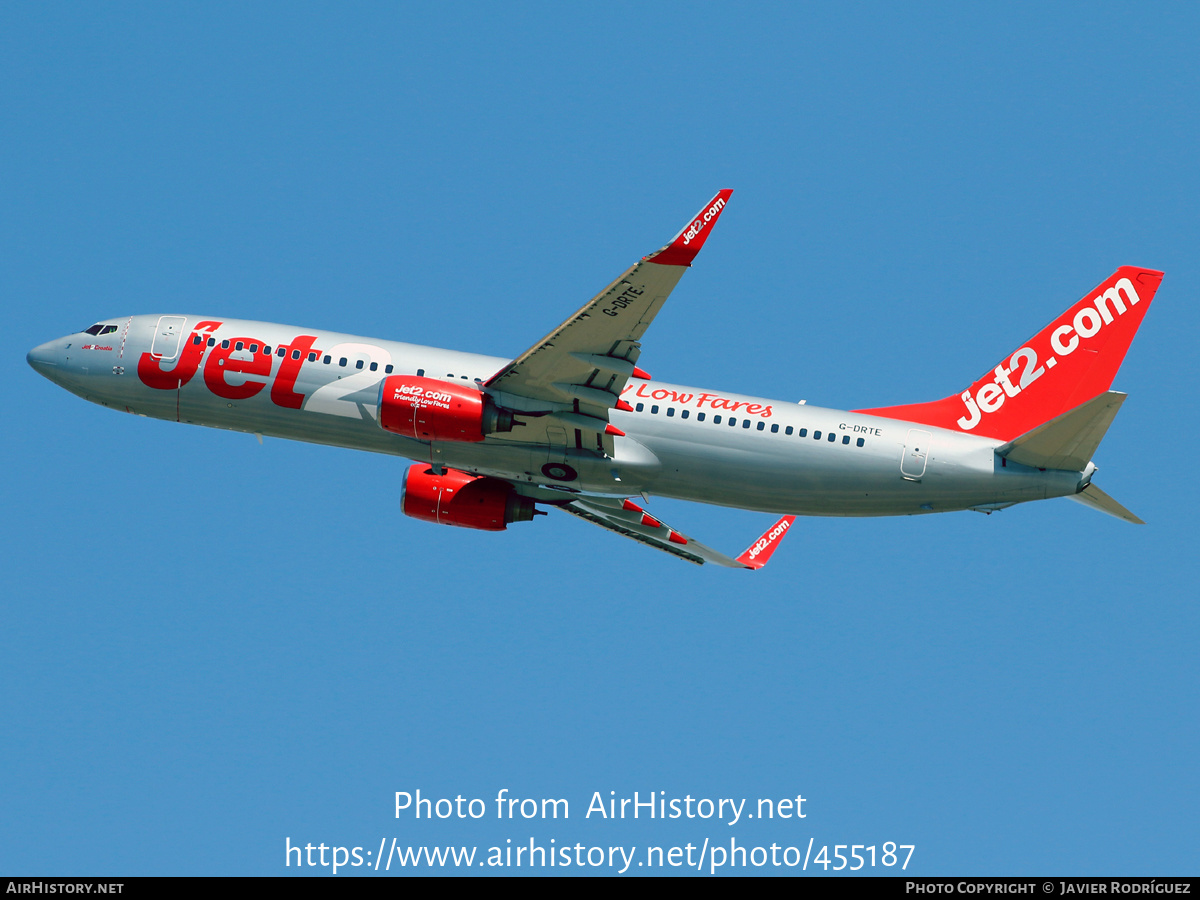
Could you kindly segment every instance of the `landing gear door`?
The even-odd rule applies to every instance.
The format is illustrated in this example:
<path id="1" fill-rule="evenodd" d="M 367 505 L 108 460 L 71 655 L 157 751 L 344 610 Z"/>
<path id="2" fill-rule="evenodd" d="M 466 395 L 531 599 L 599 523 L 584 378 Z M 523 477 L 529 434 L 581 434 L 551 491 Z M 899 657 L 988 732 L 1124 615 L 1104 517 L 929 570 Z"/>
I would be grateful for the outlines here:
<path id="1" fill-rule="evenodd" d="M 929 446 L 932 436 L 930 432 L 915 428 L 908 431 L 906 441 L 901 460 L 901 475 L 908 480 L 919 481 L 925 473 Z"/>

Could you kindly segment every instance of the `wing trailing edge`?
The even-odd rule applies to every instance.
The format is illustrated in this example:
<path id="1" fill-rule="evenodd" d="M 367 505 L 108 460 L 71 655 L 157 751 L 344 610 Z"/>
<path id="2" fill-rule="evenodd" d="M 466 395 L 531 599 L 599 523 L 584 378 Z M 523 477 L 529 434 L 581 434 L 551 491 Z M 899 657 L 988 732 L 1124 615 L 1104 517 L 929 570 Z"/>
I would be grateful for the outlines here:
<path id="1" fill-rule="evenodd" d="M 670 527 L 630 500 L 619 501 L 602 498 L 590 497 L 585 499 L 581 498 L 559 507 L 565 511 L 616 533 L 698 565 L 709 563 L 728 568 L 756 570 L 765 566 L 784 535 L 794 522 L 795 516 L 785 516 L 776 522 L 736 559 L 719 552 Z"/>

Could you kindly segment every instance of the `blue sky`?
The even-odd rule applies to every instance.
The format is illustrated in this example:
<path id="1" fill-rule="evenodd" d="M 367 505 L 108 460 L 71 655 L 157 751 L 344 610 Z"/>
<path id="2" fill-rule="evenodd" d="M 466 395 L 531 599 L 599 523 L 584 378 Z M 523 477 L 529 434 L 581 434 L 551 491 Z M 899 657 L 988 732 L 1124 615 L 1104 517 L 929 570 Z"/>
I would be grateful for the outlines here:
<path id="1" fill-rule="evenodd" d="M 284 839 L 330 845 L 564 843 L 674 846 L 735 838 L 744 845 L 916 844 L 908 874 L 1195 874 L 1200 802 L 1196 574 L 1195 402 L 1200 13 L 1184 4 L 1133 11 L 1111 4 L 756 5 L 752 10 L 676 5 L 112 4 L 100 7 L 7 3 L 0 12 L 0 268 L 7 317 L 0 366 L 7 389 L 3 539 L 0 870 L 12 874 L 285 874 Z M 752 574 L 691 567 L 561 515 L 492 535 L 434 527 L 400 514 L 403 461 L 118 415 L 59 390 L 25 365 L 27 349 L 110 315 L 181 311 L 275 321 L 500 355 L 517 355 L 640 256 L 661 246 L 717 188 L 736 189 L 714 235 L 647 335 L 641 364 L 663 380 L 845 408 L 931 400 L 961 388 L 1123 263 L 1159 268 L 1167 275 L 1114 387 L 1131 395 L 1097 455 L 1099 485 L 1150 523 L 1136 528 L 1066 501 L 915 519 L 801 519 L 766 570 Z M 743 823 L 584 820 L 592 792 L 684 797 L 806 797 L 805 820 Z M 425 797 L 567 797 L 570 822 L 396 820 L 393 793 L 420 789 Z M 713 546 L 739 552 L 772 517 L 652 498 L 651 511 Z"/>

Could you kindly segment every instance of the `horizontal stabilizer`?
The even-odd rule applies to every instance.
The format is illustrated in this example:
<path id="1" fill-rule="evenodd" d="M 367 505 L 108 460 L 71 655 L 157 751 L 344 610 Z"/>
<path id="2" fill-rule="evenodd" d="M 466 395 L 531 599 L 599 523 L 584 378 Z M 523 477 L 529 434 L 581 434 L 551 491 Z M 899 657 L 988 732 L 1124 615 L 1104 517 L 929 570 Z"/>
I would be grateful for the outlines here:
<path id="1" fill-rule="evenodd" d="M 1127 395 L 1119 392 L 1107 391 L 1018 437 L 997 449 L 997 454 L 1020 464 L 1043 469 L 1061 469 L 1071 471 L 1082 471 L 1090 461 Z"/>
<path id="2" fill-rule="evenodd" d="M 1144 524 L 1146 523 L 1093 484 L 1089 483 L 1081 492 L 1070 496 L 1071 499 L 1110 515 L 1135 524 Z"/>

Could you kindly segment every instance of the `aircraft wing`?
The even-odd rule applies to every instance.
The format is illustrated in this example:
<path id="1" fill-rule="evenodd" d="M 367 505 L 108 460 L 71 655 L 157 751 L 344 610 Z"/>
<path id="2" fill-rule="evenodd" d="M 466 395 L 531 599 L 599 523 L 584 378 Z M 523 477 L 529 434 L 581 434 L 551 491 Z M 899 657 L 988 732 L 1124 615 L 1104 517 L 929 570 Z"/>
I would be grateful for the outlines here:
<path id="1" fill-rule="evenodd" d="M 763 568 L 796 516 L 785 516 L 778 521 L 741 555 L 733 559 L 694 540 L 666 525 L 629 500 L 622 501 L 599 498 L 578 499 L 559 508 L 619 534 L 696 564 L 712 563 L 724 567 L 750 569 Z"/>
<path id="2" fill-rule="evenodd" d="M 638 262 L 568 319 L 486 381 L 485 388 L 502 402 L 505 394 L 542 402 L 550 409 L 574 413 L 576 420 L 569 425 L 604 434 L 609 410 L 619 404 L 621 391 L 630 377 L 650 377 L 635 366 L 640 352 L 639 340 L 704 243 L 733 191 L 721 190 L 668 245 Z"/>

